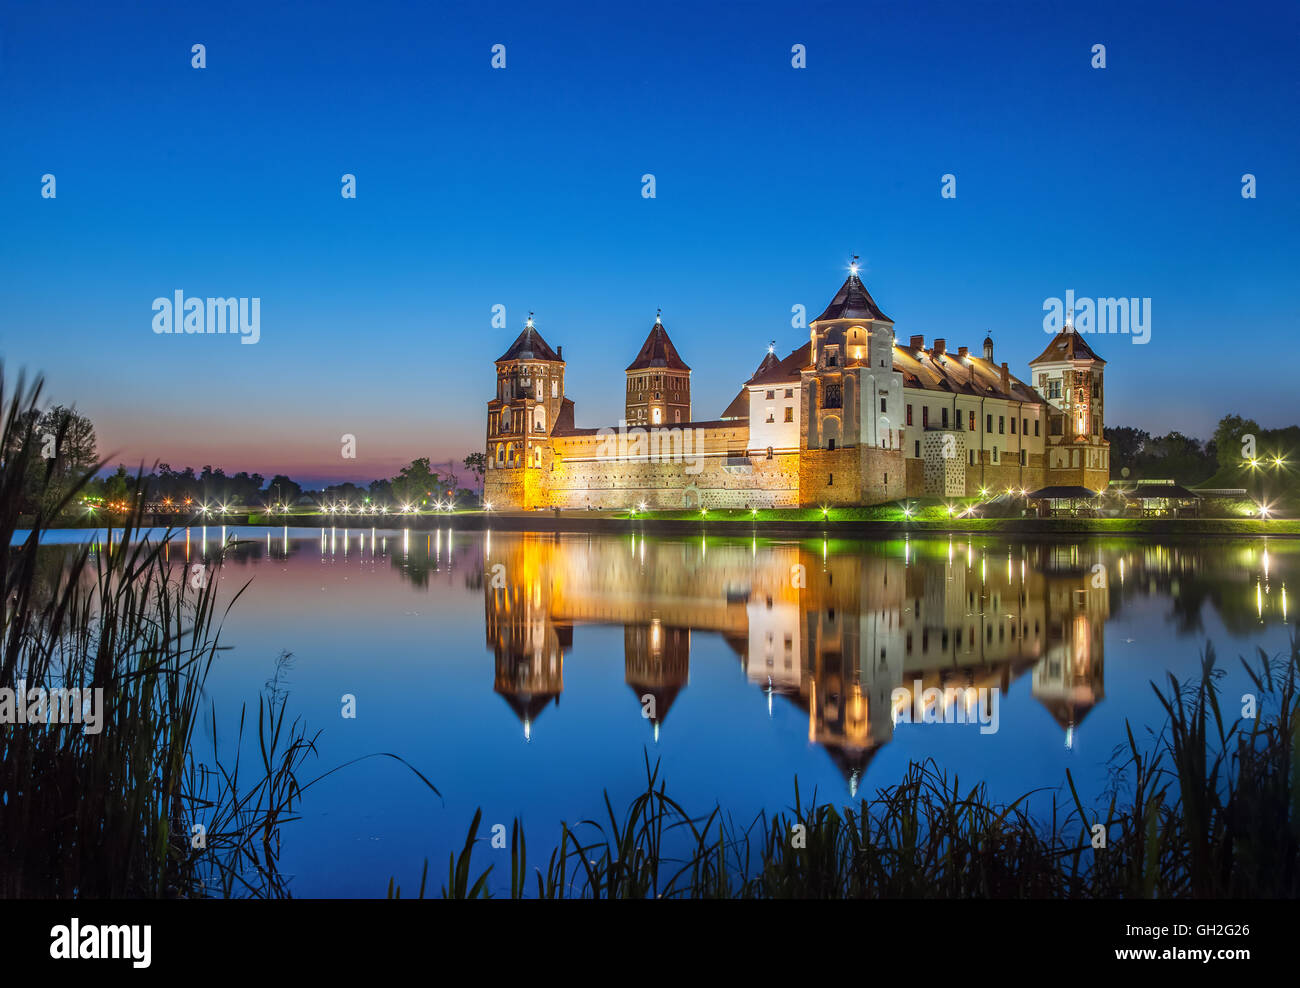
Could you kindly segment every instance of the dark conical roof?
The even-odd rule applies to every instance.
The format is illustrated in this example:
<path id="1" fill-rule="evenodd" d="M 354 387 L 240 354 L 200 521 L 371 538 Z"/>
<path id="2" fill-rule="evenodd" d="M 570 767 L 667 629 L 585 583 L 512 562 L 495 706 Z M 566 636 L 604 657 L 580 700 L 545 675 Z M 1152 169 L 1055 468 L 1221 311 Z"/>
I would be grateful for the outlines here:
<path id="1" fill-rule="evenodd" d="M 850 274 L 823 313 L 814 321 L 852 318 L 875 319 L 893 322 L 879 308 L 856 273 Z"/>
<path id="2" fill-rule="evenodd" d="M 659 367 L 686 371 L 690 370 L 678 354 L 661 322 L 657 319 L 635 360 L 625 369 L 629 371 L 653 367 Z"/>
<path id="3" fill-rule="evenodd" d="M 1071 326 L 1066 326 L 1063 330 L 1055 335 L 1041 354 L 1030 362 L 1030 366 L 1040 363 L 1067 360 L 1090 360 L 1102 364 L 1106 364 Z"/>
<path id="4" fill-rule="evenodd" d="M 530 319 L 528 324 L 502 356 L 497 359 L 496 363 L 521 359 L 533 359 L 549 361 L 561 361 L 560 357 L 552 349 L 533 325 Z"/>
<path id="5" fill-rule="evenodd" d="M 755 371 L 751 376 L 751 380 L 758 377 L 779 364 L 780 360 L 775 355 L 774 351 L 769 349 Z"/>
<path id="6" fill-rule="evenodd" d="M 559 692 L 538 692 L 506 693 L 498 690 L 521 722 L 530 723 L 536 720 L 542 711 L 559 696 Z"/>

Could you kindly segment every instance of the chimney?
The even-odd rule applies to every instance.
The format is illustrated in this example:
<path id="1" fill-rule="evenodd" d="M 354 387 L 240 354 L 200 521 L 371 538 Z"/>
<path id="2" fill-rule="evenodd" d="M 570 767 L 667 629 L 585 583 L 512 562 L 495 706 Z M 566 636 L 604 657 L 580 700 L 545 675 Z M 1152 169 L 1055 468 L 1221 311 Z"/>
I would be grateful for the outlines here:
<path id="1" fill-rule="evenodd" d="M 1001 385 L 1002 391 L 1006 394 L 1010 394 L 1010 376 L 1007 362 L 1001 363 Z"/>
<path id="2" fill-rule="evenodd" d="M 946 340 L 943 338 L 935 338 L 933 348 L 935 356 L 944 355 L 946 352 Z"/>
<path id="3" fill-rule="evenodd" d="M 914 350 L 919 350 L 923 349 L 924 339 L 923 335 L 913 335 L 910 339 L 910 347 Z"/>
<path id="4" fill-rule="evenodd" d="M 558 360 L 563 360 L 563 350 L 562 345 L 558 346 L 556 351 Z"/>
<path id="5" fill-rule="evenodd" d="M 990 336 L 986 336 L 983 347 L 984 355 L 984 359 L 991 363 L 993 360 L 993 342 Z"/>
<path id="6" fill-rule="evenodd" d="M 958 357 L 964 362 L 968 356 L 968 347 L 964 346 L 960 346 L 958 352 Z"/>

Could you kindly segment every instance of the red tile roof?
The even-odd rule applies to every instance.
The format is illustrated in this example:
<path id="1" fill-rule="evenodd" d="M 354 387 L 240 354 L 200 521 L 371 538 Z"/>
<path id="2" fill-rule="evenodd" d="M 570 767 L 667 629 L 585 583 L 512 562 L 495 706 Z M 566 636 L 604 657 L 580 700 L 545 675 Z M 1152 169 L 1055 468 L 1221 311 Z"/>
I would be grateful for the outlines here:
<path id="1" fill-rule="evenodd" d="M 1030 367 L 1040 363 L 1061 361 L 1088 360 L 1103 364 L 1107 363 L 1093 351 L 1079 333 L 1075 332 L 1072 327 L 1068 326 L 1055 335 L 1041 354 L 1029 363 Z"/>
<path id="2" fill-rule="evenodd" d="M 875 319 L 893 322 L 879 308 L 856 273 L 851 273 L 823 313 L 814 321 L 852 318 Z"/>
<path id="3" fill-rule="evenodd" d="M 770 362 L 766 359 L 761 363 L 758 371 L 746 382 L 746 386 L 799 382 L 801 370 L 811 365 L 811 341 L 798 348 L 785 358 L 779 361 L 774 359 Z"/>
<path id="4" fill-rule="evenodd" d="M 629 371 L 655 367 L 686 371 L 690 370 L 678 354 L 661 322 L 657 321 L 652 328 L 635 360 L 625 369 Z"/>
<path id="5" fill-rule="evenodd" d="M 560 361 L 561 359 L 551 348 L 532 325 L 527 325 L 503 355 L 497 359 L 496 363 L 522 359 L 533 359 L 549 361 Z"/>
<path id="6" fill-rule="evenodd" d="M 1000 397 L 1031 403 L 1044 403 L 1029 384 L 1008 373 L 1009 390 L 1003 391 L 1001 367 L 970 354 L 965 361 L 952 353 L 936 358 L 933 352 L 923 353 L 895 344 L 893 351 L 893 370 L 902 373 L 904 387 L 909 388 L 988 397 Z M 800 382 L 802 370 L 811 369 L 811 342 L 795 350 L 785 358 L 756 373 L 745 386 L 773 386 Z"/>

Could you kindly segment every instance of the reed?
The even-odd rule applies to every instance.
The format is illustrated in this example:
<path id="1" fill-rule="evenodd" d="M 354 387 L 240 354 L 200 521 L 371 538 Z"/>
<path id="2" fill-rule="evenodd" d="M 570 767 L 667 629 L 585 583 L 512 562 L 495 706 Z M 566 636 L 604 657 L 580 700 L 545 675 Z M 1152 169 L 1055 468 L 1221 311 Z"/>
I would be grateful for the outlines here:
<path id="1" fill-rule="evenodd" d="M 103 690 L 98 727 L 41 716 L 35 721 L 0 725 L 0 897 L 113 897 L 288 896 L 289 888 L 278 867 L 281 833 L 312 784 L 344 766 L 302 783 L 299 774 L 316 747 L 300 721 L 287 719 L 285 693 L 273 688 L 258 700 L 253 768 L 242 765 L 250 717 L 241 709 L 237 734 L 229 748 L 218 741 L 216 712 L 211 710 L 211 755 L 201 760 L 195 743 L 205 681 L 220 646 L 221 623 L 248 583 L 218 605 L 218 577 L 227 545 L 202 561 L 202 572 L 171 562 L 171 532 L 153 539 L 144 531 L 142 481 L 137 475 L 131 501 L 138 506 L 98 544 L 41 549 L 40 540 L 101 466 L 71 478 L 57 454 L 45 461 L 42 437 L 36 434 L 41 382 L 7 391 L 0 366 L 0 598 L 4 603 L 0 645 L 0 687 L 20 703 L 32 694 L 90 697 Z"/>
<path id="2" fill-rule="evenodd" d="M 1112 778 L 1100 806 L 1086 807 L 1067 771 L 1068 799 L 1033 792 L 1011 803 L 993 802 L 982 782 L 966 788 L 931 761 L 911 764 L 903 780 L 850 807 L 803 800 L 796 779 L 792 808 L 740 826 L 716 808 L 704 818 L 693 817 L 668 796 L 658 766 L 646 763 L 646 788 L 619 817 L 605 795 L 606 818 L 562 825 L 557 848 L 528 875 L 522 821 L 512 823 L 509 896 L 516 898 L 1293 898 L 1300 894 L 1300 640 L 1293 640 L 1289 655 L 1242 660 L 1254 686 L 1258 716 L 1225 717 L 1215 653 L 1208 645 L 1196 680 L 1153 685 L 1168 719 L 1143 749 L 1129 728 L 1127 744 L 1112 761 Z M 491 895 L 490 866 L 474 877 L 473 864 L 481 815 L 477 813 L 443 896 Z M 1029 811 L 1035 796 L 1051 805 L 1038 815 Z M 400 895 L 400 887 L 390 881 L 389 896 Z"/>

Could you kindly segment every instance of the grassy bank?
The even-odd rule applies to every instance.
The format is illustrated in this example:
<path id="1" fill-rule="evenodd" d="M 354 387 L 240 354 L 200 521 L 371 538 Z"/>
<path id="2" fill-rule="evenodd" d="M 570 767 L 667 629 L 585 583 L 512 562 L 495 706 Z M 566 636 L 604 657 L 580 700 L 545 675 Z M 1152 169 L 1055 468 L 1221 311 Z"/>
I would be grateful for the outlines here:
<path id="1" fill-rule="evenodd" d="M 461 852 L 451 856 L 437 894 L 450 898 L 483 897 L 495 886 L 513 898 L 976 898 L 1124 898 L 1147 899 L 1295 898 L 1300 892 L 1300 646 L 1293 644 L 1290 656 L 1247 664 L 1259 704 L 1259 717 L 1232 718 L 1221 707 L 1213 652 L 1207 650 L 1198 682 L 1153 684 L 1169 719 L 1145 749 L 1131 728 L 1104 806 L 1084 806 L 1067 771 L 1064 797 L 1045 814 L 1031 814 L 1029 796 L 1008 804 L 992 802 L 983 783 L 965 786 L 931 762 L 912 763 L 903 781 L 851 806 L 804 802 L 796 780 L 793 805 L 787 811 L 740 824 L 718 809 L 694 817 L 668 795 L 666 785 L 647 761 L 645 790 L 619 815 L 607 800 L 604 820 L 561 826 L 557 844 L 539 865 L 530 865 L 523 825 L 517 817 L 511 829 L 508 864 L 482 866 L 483 859 L 503 852 L 481 849 L 481 814 L 476 814 Z M 406 891 L 420 897 L 434 893 L 426 865 L 418 883 Z M 390 881 L 388 896 L 400 897 L 404 889 Z"/>

